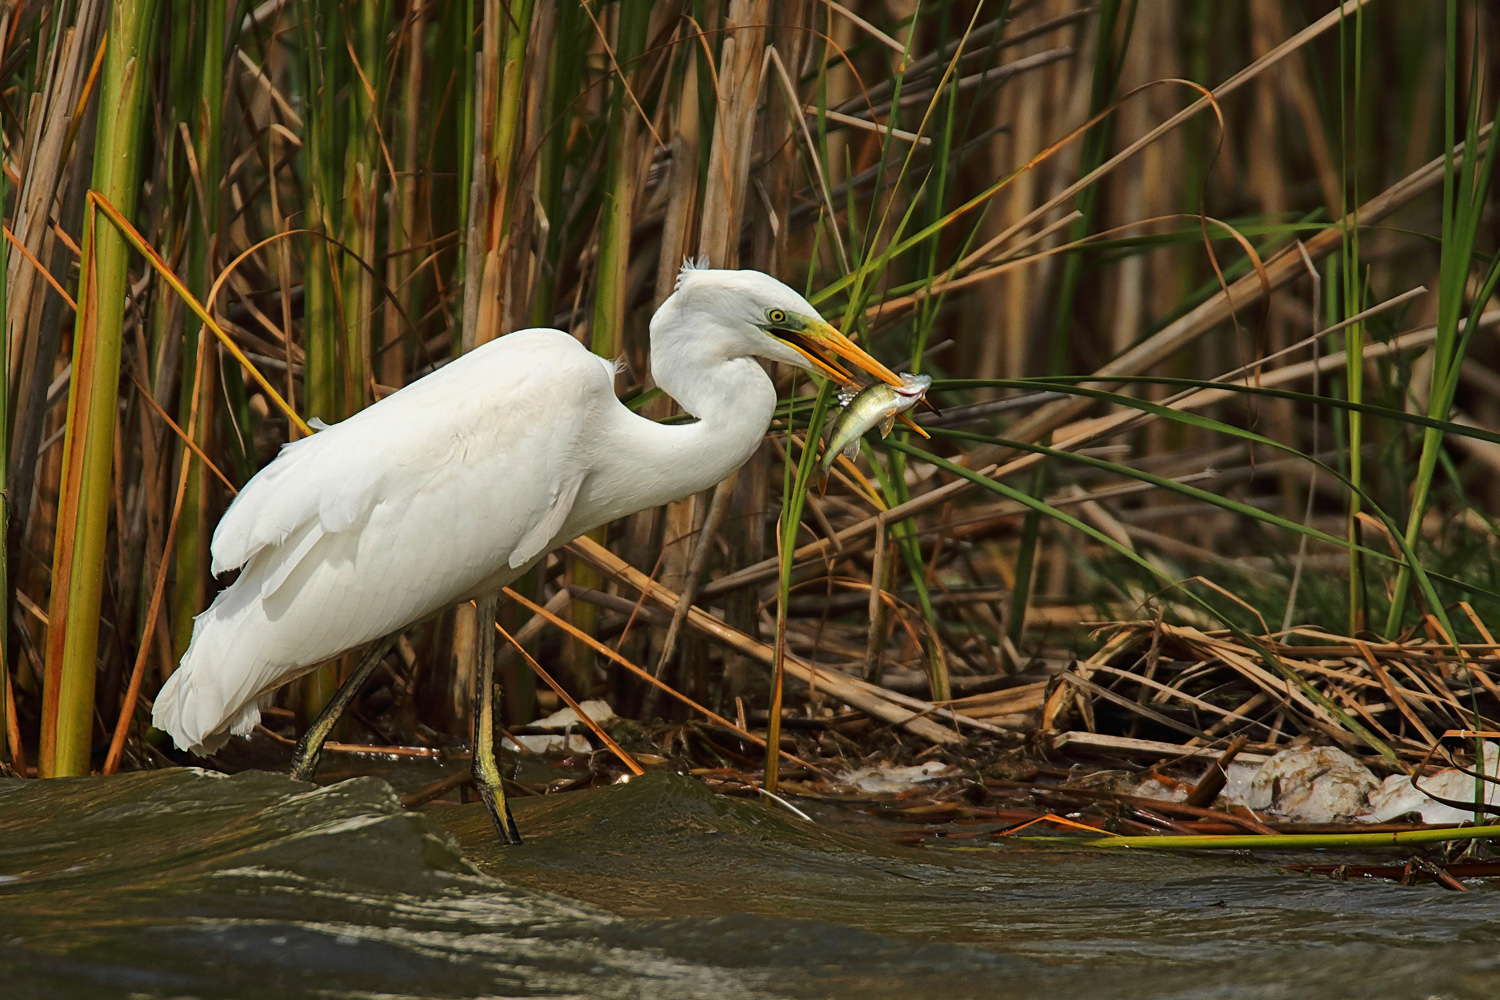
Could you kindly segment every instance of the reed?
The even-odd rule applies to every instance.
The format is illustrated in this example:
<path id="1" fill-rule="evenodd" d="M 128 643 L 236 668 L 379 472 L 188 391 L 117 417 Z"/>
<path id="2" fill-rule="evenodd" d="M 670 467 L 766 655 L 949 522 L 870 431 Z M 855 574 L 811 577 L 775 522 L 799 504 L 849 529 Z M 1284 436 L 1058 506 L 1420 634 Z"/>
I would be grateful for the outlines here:
<path id="1" fill-rule="evenodd" d="M 92 214 L 80 244 L 82 265 L 69 390 L 52 580 L 38 772 L 45 777 L 87 774 L 90 766 L 100 612 L 103 593 L 120 362 L 126 295 L 128 247 L 122 235 L 93 221 Z M 157 4 L 149 0 L 112 5 L 100 97 L 102 124 L 97 133 L 92 185 L 128 214 L 134 214 L 141 176 L 140 135 Z"/>
<path id="2" fill-rule="evenodd" d="M 1463 363 L 1472 342 L 1478 317 L 1500 282 L 1500 258 L 1491 255 L 1487 267 L 1476 253 L 1476 241 L 1489 205 L 1495 160 L 1493 139 L 1481 150 L 1480 137 L 1484 113 L 1480 100 L 1478 35 L 1468 61 L 1470 68 L 1466 89 L 1472 99 L 1466 114 L 1458 108 L 1458 83 L 1463 62 L 1459 59 L 1459 3 L 1449 0 L 1445 14 L 1444 137 L 1455 136 L 1461 124 L 1463 131 L 1463 153 L 1456 160 L 1451 148 L 1445 150 L 1442 204 L 1442 246 L 1438 283 L 1438 317 L 1426 391 L 1428 417 L 1447 419 L 1453 406 Z M 1441 431 L 1430 426 L 1424 430 L 1417 469 L 1411 485 L 1411 498 L 1405 533 L 1407 547 L 1417 544 L 1444 441 Z M 1415 567 L 1403 566 L 1396 574 L 1385 631 L 1388 636 L 1400 629 Z"/>
<path id="3" fill-rule="evenodd" d="M 730 485 L 601 531 L 594 540 L 673 595 L 664 620 L 636 609 L 629 588 L 580 554 L 550 558 L 520 590 L 593 641 L 512 608 L 504 625 L 574 697 L 608 695 L 623 714 L 681 711 L 595 646 L 600 641 L 726 719 L 775 744 L 782 715 L 826 712 L 831 689 L 898 727 L 901 714 L 842 673 L 908 692 L 918 716 L 977 683 L 1009 684 L 1098 650 L 1089 622 L 1145 618 L 1237 636 L 1258 668 L 1290 685 L 1278 740 L 1308 711 L 1370 753 L 1403 752 L 1439 723 L 1429 702 L 1354 708 L 1348 682 L 1294 667 L 1256 618 L 1476 644 L 1500 597 L 1494 513 L 1500 503 L 1500 393 L 1493 216 L 1494 10 L 1473 0 L 1431 6 L 1234 0 L 1218 5 L 1048 2 L 920 5 L 902 19 L 877 6 L 748 1 L 664 5 L 482 0 L 266 4 L 83 1 L 0 10 L 0 73 L 5 74 L 5 358 L 0 455 L 7 508 L 3 723 L 45 775 L 87 771 L 95 717 L 126 729 L 121 768 L 163 763 L 139 723 L 218 585 L 207 573 L 210 533 L 229 495 L 313 417 L 336 421 L 479 344 L 523 325 L 561 325 L 603 356 L 625 358 L 620 395 L 654 419 L 676 419 L 648 381 L 646 327 L 686 255 L 770 270 L 890 365 L 935 376 L 933 440 L 870 438 L 854 468 L 837 467 L 825 494 L 808 495 L 829 389 L 777 371 L 784 401 L 764 449 Z M 478 636 L 471 609 L 408 630 L 349 737 L 415 742 L 462 732 Z M 502 648 L 508 719 L 522 724 L 552 701 Z M 91 205 L 112 205 L 159 258 L 145 268 Z M 282 707 L 312 712 L 337 679 L 333 666 Z M 1477 682 L 1469 715 L 1500 719 L 1500 693 Z"/>
<path id="4" fill-rule="evenodd" d="M 10 379 L 0 380 L 0 537 L 9 537 L 9 487 L 11 408 Z M 0 760 L 16 767 L 15 749 L 9 737 L 15 718 L 8 651 L 9 643 L 0 635 Z M 10 327 L 3 322 L 8 290 L 8 261 L 11 251 L 8 243 L 0 239 L 0 358 L 10 358 Z M 9 622 L 11 598 L 8 583 L 8 559 L 0 559 L 0 622 Z M 5 203 L 8 192 L 8 182 L 4 172 L 0 170 L 0 206 Z"/>
<path id="5" fill-rule="evenodd" d="M 1027 841 L 1054 845 L 1067 844 L 1091 848 L 1119 848 L 1145 850 L 1242 850 L 1250 849 L 1295 850 L 1351 849 L 1361 850 L 1459 842 L 1500 838 L 1500 826 L 1485 825 L 1465 827 L 1442 827 L 1401 832 L 1376 833 L 1218 835 L 1151 836 L 1086 838 L 1070 837 L 1025 837 Z"/>
<path id="6" fill-rule="evenodd" d="M 223 119 L 222 112 L 226 24 L 223 4 L 175 4 L 170 21 L 172 60 L 172 116 L 164 123 L 174 146 L 182 150 L 172 161 L 182 214 L 177 238 L 182 241 L 188 289 L 202 301 L 218 269 L 220 188 L 212 179 L 221 176 Z M 193 618 L 208 606 L 213 504 L 211 476 L 202 463 L 193 463 L 182 460 L 190 466 L 176 541 L 172 649 L 178 659 L 188 646 Z M 205 353 L 206 370 L 197 390 L 179 393 L 178 423 L 194 429 L 194 442 L 201 451 L 217 438 L 213 428 L 221 394 L 217 388 L 217 353 Z M 197 358 L 199 339 L 209 334 L 189 318 L 181 336 L 181 357 Z M 201 60 L 201 71 L 193 74 L 193 60 Z"/>

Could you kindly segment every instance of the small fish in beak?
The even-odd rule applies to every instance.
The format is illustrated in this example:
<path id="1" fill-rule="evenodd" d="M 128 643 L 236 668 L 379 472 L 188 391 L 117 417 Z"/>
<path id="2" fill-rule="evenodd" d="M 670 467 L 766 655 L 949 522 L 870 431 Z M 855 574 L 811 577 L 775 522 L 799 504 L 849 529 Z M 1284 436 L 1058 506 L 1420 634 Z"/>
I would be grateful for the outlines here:
<path id="1" fill-rule="evenodd" d="M 835 420 L 820 463 L 821 472 L 826 477 L 839 454 L 852 459 L 857 452 L 859 442 L 865 433 L 878 425 L 883 436 L 889 434 L 898 416 L 920 403 L 932 382 L 931 376 L 902 373 L 899 377 L 902 384 L 898 386 L 878 381 L 855 393 L 842 392 L 839 398 L 844 407 Z"/>

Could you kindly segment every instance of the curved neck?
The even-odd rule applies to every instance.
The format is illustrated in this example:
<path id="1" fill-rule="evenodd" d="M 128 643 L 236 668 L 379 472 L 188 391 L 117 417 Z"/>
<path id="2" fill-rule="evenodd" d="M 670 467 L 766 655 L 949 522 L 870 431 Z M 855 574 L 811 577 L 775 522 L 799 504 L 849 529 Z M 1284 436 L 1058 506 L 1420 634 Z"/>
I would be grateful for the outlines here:
<path id="1" fill-rule="evenodd" d="M 716 485 L 748 460 L 763 439 L 777 402 L 774 385 L 757 360 L 747 356 L 730 357 L 713 347 L 718 338 L 680 334 L 659 336 L 654 328 L 651 359 L 653 376 L 659 387 L 697 420 L 691 423 L 663 424 L 634 414 L 621 405 L 599 443 L 599 465 L 610 468 L 612 473 L 590 477 L 575 509 L 584 531 L 630 510 L 641 510 L 685 497 Z"/>
<path id="2" fill-rule="evenodd" d="M 675 372 L 657 368 L 655 350 L 652 364 L 667 377 L 658 377 L 658 385 L 697 421 L 687 424 L 654 424 L 656 442 L 667 446 L 658 458 L 672 466 L 668 476 L 679 487 L 673 498 L 683 496 L 711 487 L 739 468 L 761 444 L 775 409 L 777 399 L 774 385 L 756 359 L 744 357 L 684 366 Z"/>

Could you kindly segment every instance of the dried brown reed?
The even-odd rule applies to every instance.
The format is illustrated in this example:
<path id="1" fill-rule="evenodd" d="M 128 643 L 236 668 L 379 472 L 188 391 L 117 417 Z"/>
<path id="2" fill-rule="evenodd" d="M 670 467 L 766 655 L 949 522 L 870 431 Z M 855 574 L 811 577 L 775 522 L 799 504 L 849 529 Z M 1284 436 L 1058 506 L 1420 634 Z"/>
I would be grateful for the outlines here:
<path id="1" fill-rule="evenodd" d="M 279 408 L 331 420 L 346 416 L 477 344 L 529 324 L 561 325 L 602 355 L 626 358 L 621 395 L 661 420 L 673 410 L 650 393 L 645 327 L 685 255 L 767 271 L 802 289 L 883 359 L 937 377 L 932 443 L 893 436 L 804 500 L 786 487 L 809 468 L 818 389 L 778 372 L 787 402 L 759 455 L 712 493 L 643 513 L 556 554 L 517 587 L 500 620 L 573 696 L 606 694 L 623 716 L 690 711 L 654 694 L 663 684 L 776 747 L 780 719 L 851 707 L 925 746 L 1063 725 L 1205 745 L 1239 731 L 1268 746 L 1302 733 L 1409 756 L 1446 728 L 1492 729 L 1500 707 L 1486 622 L 1500 597 L 1491 515 L 1500 496 L 1500 360 L 1492 336 L 1494 198 L 1488 188 L 1497 19 L 1488 4 L 1147 3 L 1046 0 L 908 8 L 746 0 L 699 4 L 441 2 L 198 4 L 81 1 L 0 9 L 6 178 L 5 359 L 6 633 L 1 645 L 7 760 L 54 775 L 98 769 L 102 733 L 122 733 L 105 769 L 162 763 L 144 727 L 148 704 L 213 592 L 206 545 L 230 493 L 208 467 L 239 485 L 301 431 Z M 349 739 L 433 746 L 467 730 L 464 696 L 490 624 L 466 606 L 409 630 L 360 706 Z M 524 724 L 556 700 L 502 647 L 506 721 Z M 85 195 L 93 187 L 143 234 L 182 287 L 159 277 Z M 287 703 L 305 715 L 339 678 L 333 664 Z M 234 358 L 178 293 L 190 293 L 242 354 Z M 797 682 L 779 702 L 773 664 Z M 1101 648 L 1094 626 L 1125 620 Z"/>

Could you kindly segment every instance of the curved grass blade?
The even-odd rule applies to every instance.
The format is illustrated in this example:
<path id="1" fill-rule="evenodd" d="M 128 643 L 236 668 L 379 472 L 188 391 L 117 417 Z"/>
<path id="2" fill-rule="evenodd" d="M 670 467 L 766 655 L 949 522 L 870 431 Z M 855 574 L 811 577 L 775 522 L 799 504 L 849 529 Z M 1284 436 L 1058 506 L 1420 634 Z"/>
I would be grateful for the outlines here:
<path id="1" fill-rule="evenodd" d="M 1395 753 L 1389 746 L 1355 720 L 1285 664 L 1253 636 L 1224 615 L 1211 603 L 1186 588 L 1183 581 L 1176 580 L 1130 549 L 1101 531 L 1039 500 L 1011 487 L 902 441 L 893 439 L 886 444 L 924 462 L 929 462 L 1053 519 L 1084 534 L 1125 558 L 1176 591 L 1220 621 L 1271 668 L 1290 682 L 1378 753 L 1394 761 Z"/>

